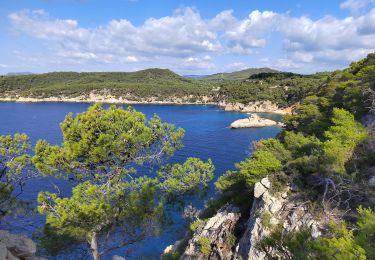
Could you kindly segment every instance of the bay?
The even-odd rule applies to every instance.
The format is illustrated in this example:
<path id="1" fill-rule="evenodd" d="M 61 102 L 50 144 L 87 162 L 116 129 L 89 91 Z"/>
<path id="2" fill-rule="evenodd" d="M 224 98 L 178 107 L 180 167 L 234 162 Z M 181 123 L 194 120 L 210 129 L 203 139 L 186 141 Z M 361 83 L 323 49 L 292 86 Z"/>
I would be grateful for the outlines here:
<path id="1" fill-rule="evenodd" d="M 251 152 L 251 142 L 266 138 L 275 137 L 282 129 L 275 127 L 248 129 L 232 129 L 228 127 L 232 121 L 248 116 L 244 113 L 232 112 L 225 112 L 214 105 L 131 105 L 138 111 L 145 113 L 147 117 L 151 117 L 155 114 L 159 115 L 164 122 L 172 123 L 185 129 L 186 133 L 183 142 L 184 146 L 181 150 L 177 151 L 168 163 L 182 162 L 188 157 L 198 157 L 204 160 L 211 158 L 216 167 L 215 180 L 227 170 L 234 170 L 234 164 L 248 157 Z M 86 103 L 25 103 L 3 102 L 0 105 L 0 135 L 13 134 L 17 132 L 22 132 L 28 134 L 33 144 L 39 139 L 45 139 L 49 142 L 59 144 L 62 140 L 59 124 L 68 112 L 77 113 L 85 111 L 90 104 Z M 185 227 L 186 223 L 181 216 L 181 209 L 177 209 L 171 213 L 174 223 L 163 230 L 159 236 L 150 238 L 129 248 L 116 250 L 103 259 L 110 259 L 110 255 L 117 254 L 122 255 L 130 248 L 129 254 L 125 259 L 158 259 L 164 248 L 182 237 L 186 231 Z M 62 181 L 49 178 L 37 178 L 27 184 L 21 198 L 26 199 L 35 203 L 38 192 L 47 190 L 54 191 L 54 185 L 58 185 L 64 194 L 69 194 L 71 187 Z M 44 218 L 38 214 L 20 219 L 11 220 L 6 224 L 0 225 L 0 229 L 7 229 L 15 233 L 21 233 L 31 237 L 32 233 L 43 226 Z M 212 184 L 205 198 L 193 199 L 187 202 L 201 208 L 207 198 L 216 195 Z M 58 259 L 74 259 L 74 252 L 68 252 L 64 255 L 60 255 Z M 143 174 L 154 174 L 154 169 L 142 169 Z M 267 115 L 273 119 L 280 119 L 279 115 Z"/>

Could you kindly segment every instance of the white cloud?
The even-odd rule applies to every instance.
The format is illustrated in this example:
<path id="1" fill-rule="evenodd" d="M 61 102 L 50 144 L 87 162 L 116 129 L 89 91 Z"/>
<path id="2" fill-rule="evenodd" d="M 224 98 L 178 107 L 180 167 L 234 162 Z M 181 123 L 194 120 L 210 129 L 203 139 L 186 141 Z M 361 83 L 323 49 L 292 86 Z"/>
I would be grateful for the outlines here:
<path id="1" fill-rule="evenodd" d="M 374 0 L 346 0 L 340 4 L 340 8 L 343 9 L 347 9 L 354 13 L 357 12 L 362 9 L 375 2 Z"/>
<path id="2" fill-rule="evenodd" d="M 173 15 L 159 18 L 149 18 L 142 24 L 137 26 L 125 19 L 111 20 L 106 24 L 93 28 L 82 27 L 76 20 L 51 18 L 45 10 L 25 11 L 12 13 L 8 16 L 15 30 L 20 33 L 25 33 L 46 45 L 50 57 L 43 59 L 56 63 L 83 64 L 127 64 L 136 63 L 137 67 L 142 64 L 154 64 L 179 70 L 213 70 L 217 68 L 212 57 L 241 55 L 247 56 L 257 54 L 265 47 L 270 44 L 277 45 L 271 42 L 273 33 L 279 34 L 282 40 L 278 45 L 282 45 L 280 56 L 271 58 L 267 60 L 257 59 L 264 63 L 268 63 L 282 69 L 294 69 L 301 68 L 304 64 L 341 63 L 356 60 L 375 50 L 375 8 L 359 15 L 349 16 L 341 19 L 330 16 L 323 17 L 315 20 L 304 16 L 296 17 L 286 13 L 253 10 L 244 20 L 234 17 L 232 9 L 218 13 L 213 19 L 203 19 L 195 8 L 178 9 Z M 348 0 L 341 4 L 341 8 L 356 10 L 362 9 L 375 0 L 361 1 Z M 30 62 L 37 57 L 28 57 Z"/>

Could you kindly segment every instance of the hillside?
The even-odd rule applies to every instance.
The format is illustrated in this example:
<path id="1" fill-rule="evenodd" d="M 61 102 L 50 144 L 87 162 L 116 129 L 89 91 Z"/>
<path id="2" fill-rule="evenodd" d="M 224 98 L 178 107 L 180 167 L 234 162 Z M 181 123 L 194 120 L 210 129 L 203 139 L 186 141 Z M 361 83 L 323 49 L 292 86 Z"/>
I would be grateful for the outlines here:
<path id="1" fill-rule="evenodd" d="M 247 105 L 259 101 L 269 101 L 282 108 L 292 105 L 298 102 L 316 88 L 321 85 L 328 74 L 324 73 L 309 75 L 303 75 L 274 71 L 267 68 L 257 69 L 251 69 L 225 74 L 221 80 L 214 80 L 214 76 L 203 79 L 190 79 L 178 75 L 169 70 L 153 68 L 134 72 L 87 72 L 83 73 L 71 72 L 56 72 L 41 74 L 10 76 L 0 76 L 0 98 L 19 97 L 25 98 L 44 99 L 62 97 L 72 99 L 78 98 L 84 102 L 91 93 L 104 97 L 125 98 L 130 101 L 144 101 L 150 99 L 158 102 L 195 103 L 193 102 L 227 104 L 242 104 Z M 176 97 L 180 98 L 180 101 L 176 102 Z M 268 112 L 267 108 L 263 112 Z"/>
<path id="2" fill-rule="evenodd" d="M 235 165 L 237 169 L 220 176 L 215 185 L 220 194 L 206 204 L 206 208 L 190 226 L 191 232 L 180 245 L 187 245 L 172 248 L 167 254 L 176 258 L 181 255 L 183 260 L 187 256 L 196 259 L 222 259 L 223 254 L 228 259 L 375 259 L 375 145 L 375 52 L 362 60 L 352 63 L 349 68 L 328 74 L 317 74 L 316 77 L 327 76 L 322 84 L 311 89 L 310 94 L 301 99 L 301 103 L 293 114 L 284 116 L 285 129 L 275 138 L 261 140 L 253 145 L 252 153 L 249 158 Z"/>
<path id="3" fill-rule="evenodd" d="M 202 77 L 201 79 L 203 80 L 214 81 L 237 80 L 244 80 L 249 78 L 250 76 L 261 73 L 274 73 L 279 72 L 279 71 L 268 68 L 250 68 L 248 69 L 242 70 L 229 73 L 219 73 Z"/>
<path id="4" fill-rule="evenodd" d="M 83 73 L 71 72 L 56 72 L 40 74 L 13 76 L 0 76 L 0 95 L 16 95 L 32 97 L 73 96 L 86 95 L 93 91 L 110 93 L 112 95 L 117 96 L 130 95 L 134 97 L 149 97 L 178 96 L 194 95 L 198 96 L 207 94 L 210 88 L 208 84 L 187 79 L 178 75 L 167 69 L 157 69 L 153 68 L 134 72 L 87 72 Z"/>

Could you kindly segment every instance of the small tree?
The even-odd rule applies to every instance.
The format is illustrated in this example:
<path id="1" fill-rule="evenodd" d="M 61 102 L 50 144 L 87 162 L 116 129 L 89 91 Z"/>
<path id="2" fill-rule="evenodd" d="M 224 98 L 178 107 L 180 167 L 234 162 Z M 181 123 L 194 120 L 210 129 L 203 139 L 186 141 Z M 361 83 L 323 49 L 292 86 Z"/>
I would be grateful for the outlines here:
<path id="1" fill-rule="evenodd" d="M 16 198 L 21 194 L 26 181 L 28 179 L 32 177 L 34 173 L 31 171 L 24 171 L 31 163 L 29 153 L 31 146 L 28 136 L 25 134 L 20 134 L 18 133 L 13 136 L 9 135 L 0 136 L 0 221 L 7 215 L 14 213 L 16 209 L 21 209 L 24 204 Z M 13 193 L 17 190 L 17 194 Z"/>
<path id="2" fill-rule="evenodd" d="M 186 182 L 182 175 L 174 176 L 174 171 L 186 168 L 186 176 L 196 176 L 199 181 L 194 183 L 189 190 L 201 184 L 205 185 L 212 176 L 213 167 L 211 162 L 204 163 L 198 159 L 189 159 L 183 166 L 179 165 L 171 166 L 172 171 L 163 175 L 162 182 L 157 178 L 139 177 L 135 176 L 134 164 L 159 162 L 166 156 L 171 156 L 175 150 L 181 147 L 181 140 L 184 134 L 183 129 L 175 129 L 173 125 L 164 123 L 156 116 L 147 121 L 144 115 L 130 108 L 126 110 L 113 106 L 106 110 L 99 104 L 95 104 L 85 112 L 74 117 L 70 113 L 61 124 L 63 135 L 63 144 L 53 146 L 44 141 L 38 141 L 35 150 L 33 161 L 38 169 L 46 175 L 62 176 L 78 184 L 72 190 L 73 195 L 69 198 L 62 198 L 59 194 L 53 193 L 41 192 L 38 199 L 40 213 L 47 215 L 46 224 L 46 231 L 54 235 L 81 240 L 86 240 L 89 244 L 94 259 L 98 259 L 110 250 L 122 247 L 143 239 L 156 231 L 163 216 L 163 195 L 161 187 L 165 187 L 172 175 L 182 183 Z M 174 191 L 184 193 L 186 189 L 181 186 Z M 196 168 L 186 166 L 196 164 Z M 117 236 L 109 236 L 114 232 Z"/>

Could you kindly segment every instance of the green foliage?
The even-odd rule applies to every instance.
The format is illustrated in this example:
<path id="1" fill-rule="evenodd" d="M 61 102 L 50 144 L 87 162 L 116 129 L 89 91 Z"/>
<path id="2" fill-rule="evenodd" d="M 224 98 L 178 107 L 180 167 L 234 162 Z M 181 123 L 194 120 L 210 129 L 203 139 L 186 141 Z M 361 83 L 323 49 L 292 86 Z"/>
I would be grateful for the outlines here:
<path id="1" fill-rule="evenodd" d="M 316 239 L 312 239 L 310 229 L 304 228 L 298 231 L 282 232 L 282 227 L 276 228 L 271 234 L 259 241 L 256 245 L 257 248 L 266 254 L 268 258 L 275 259 L 275 255 L 279 255 L 284 259 L 351 259 L 366 259 L 364 249 L 355 242 L 353 232 L 347 229 L 345 225 L 338 226 L 334 224 L 331 224 L 330 229 L 331 236 L 327 237 L 320 237 Z"/>
<path id="2" fill-rule="evenodd" d="M 143 113 L 137 112 L 130 107 L 126 110 L 115 106 L 105 109 L 99 104 L 95 104 L 86 111 L 73 117 L 70 112 L 61 124 L 61 128 L 63 135 L 63 145 L 51 145 L 43 140 L 37 142 L 33 161 L 38 170 L 46 175 L 59 174 L 64 174 L 68 177 L 73 177 L 78 180 L 89 178 L 102 179 L 109 175 L 125 176 L 130 170 L 123 167 L 131 162 L 140 164 L 146 161 L 154 161 L 159 159 L 163 156 L 171 156 L 175 150 L 181 147 L 180 141 L 184 134 L 183 128 L 175 129 L 173 125 L 164 123 L 156 116 L 147 121 Z"/>
<path id="3" fill-rule="evenodd" d="M 27 135 L 18 133 L 13 136 L 9 135 L 5 136 L 5 135 L 0 136 L 0 222 L 6 216 L 11 214 L 15 215 L 22 212 L 28 208 L 28 203 L 20 201 L 16 198 L 17 196 L 14 192 L 15 188 L 21 189 L 19 192 L 22 192 L 22 188 L 24 186 L 27 179 L 33 176 L 30 168 L 31 159 L 29 154 L 31 146 L 31 144 Z"/>
<path id="4" fill-rule="evenodd" d="M 365 129 L 360 123 L 356 122 L 353 115 L 347 111 L 340 109 L 334 108 L 333 111 L 332 121 L 332 125 L 324 134 L 327 139 L 323 145 L 324 159 L 326 164 L 325 169 L 329 172 L 334 172 L 342 174 L 346 174 L 345 164 L 352 156 L 354 149 L 361 143 L 365 141 L 369 138 L 369 134 Z"/>
<path id="5" fill-rule="evenodd" d="M 70 72 L 56 72 L 43 74 L 39 74 L 16 76 L 4 76 L 0 77 L 0 96 L 8 95 L 15 96 L 15 95 L 37 97 L 42 98 L 60 96 L 74 97 L 79 96 L 88 96 L 91 92 L 105 95 L 109 94 L 116 97 L 127 97 L 127 99 L 136 101 L 142 98 L 146 98 L 153 97 L 162 100 L 172 97 L 184 97 L 192 95 L 197 97 L 208 94 L 211 88 L 210 84 L 205 83 L 184 78 L 166 69 L 147 69 L 134 72 L 86 72 L 82 73 Z"/>
<path id="6" fill-rule="evenodd" d="M 272 228 L 274 226 L 271 223 L 272 214 L 271 216 L 270 212 L 266 211 L 265 212 L 264 211 L 260 217 L 262 225 L 268 228 Z"/>
<path id="7" fill-rule="evenodd" d="M 325 130 L 328 125 L 327 119 L 318 106 L 314 104 L 303 104 L 297 109 L 296 114 L 292 115 L 285 115 L 284 118 L 287 130 L 299 131 L 310 135 L 313 134 L 319 137 L 324 130 Z"/>
<path id="8" fill-rule="evenodd" d="M 114 247 L 107 248 L 107 244 L 100 244 L 105 236 L 115 233 L 111 238 L 111 244 L 117 245 L 113 248 L 126 246 L 142 240 L 147 236 L 159 231 L 160 225 L 167 222 L 164 218 L 164 196 L 179 196 L 201 190 L 213 177 L 214 166 L 210 160 L 204 162 L 197 158 L 188 158 L 185 163 L 166 166 L 159 171 L 158 178 L 137 177 L 135 170 L 129 165 L 160 162 L 165 157 L 171 156 L 182 145 L 181 140 L 184 134 L 183 129 L 175 129 L 173 125 L 161 122 L 160 118 L 156 116 L 147 121 L 145 115 L 130 108 L 126 110 L 115 106 L 104 109 L 101 104 L 95 104 L 86 111 L 75 116 L 69 114 L 61 124 L 64 142 L 60 145 L 51 145 L 44 141 L 38 141 L 33 161 L 38 169 L 47 176 L 51 175 L 68 178 L 75 184 L 70 197 L 61 197 L 58 193 L 40 192 L 38 199 L 40 213 L 46 215 L 46 226 L 40 240 L 54 254 L 59 247 L 66 248 L 66 244 L 71 245 L 73 241 L 88 241 L 94 259 L 98 259 Z M 49 235 L 52 239 L 60 236 L 65 244 L 52 245 L 48 241 Z"/>
<path id="9" fill-rule="evenodd" d="M 301 132 L 297 132 L 297 133 L 289 131 L 285 131 L 283 134 L 283 138 L 285 146 L 289 152 L 290 151 L 293 155 L 293 157 L 308 156 L 320 153 L 322 148 L 322 143 L 317 137 L 313 136 L 306 136 L 302 133 Z"/>
<path id="10" fill-rule="evenodd" d="M 189 227 L 189 229 L 193 234 L 196 231 L 199 226 L 205 223 L 205 221 L 201 219 L 197 219 L 197 220 L 191 223 Z"/>
<path id="11" fill-rule="evenodd" d="M 245 80 L 252 77 L 252 76 L 256 76 L 262 74 L 266 74 L 277 73 L 278 71 L 268 68 L 250 68 L 248 69 L 242 70 L 229 73 L 219 73 L 207 76 L 202 78 L 202 80 L 207 81 L 216 81 L 221 82 L 219 81 L 234 80 Z"/>
<path id="12" fill-rule="evenodd" d="M 358 218 L 357 225 L 359 230 L 355 238 L 357 243 L 365 250 L 367 258 L 370 259 L 375 259 L 375 213 L 369 208 L 358 207 L 358 213 L 359 217 Z"/>
<path id="13" fill-rule="evenodd" d="M 357 209 L 359 216 L 356 225 L 355 232 L 349 229 L 345 223 L 339 225 L 333 222 L 330 223 L 328 232 L 323 236 L 316 239 L 312 239 L 310 229 L 304 228 L 299 231 L 292 231 L 287 233 L 283 232 L 281 225 L 277 228 L 268 236 L 258 242 L 256 246 L 258 249 L 266 253 L 269 258 L 274 257 L 275 253 L 289 259 L 354 259 L 374 259 L 375 253 L 375 215 L 372 209 L 360 207 Z"/>
<path id="14" fill-rule="evenodd" d="M 199 240 L 200 252 L 205 256 L 209 256 L 211 253 L 212 252 L 211 243 L 210 239 L 206 237 L 200 237 Z"/>
<path id="15" fill-rule="evenodd" d="M 322 237 L 312 242 L 312 248 L 318 258 L 329 259 L 366 259 L 365 250 L 357 244 L 356 244 L 354 236 L 352 231 L 347 229 L 345 223 L 340 226 L 333 223 L 330 225 L 331 237 Z"/>
<path id="16" fill-rule="evenodd" d="M 236 164 L 237 171 L 230 171 L 223 175 L 219 177 L 215 185 L 219 190 L 225 190 L 243 181 L 249 186 L 251 187 L 258 181 L 269 174 L 276 173 L 282 169 L 282 165 L 281 163 L 272 152 L 265 150 L 260 149 L 254 152 L 251 158 Z"/>
<path id="17" fill-rule="evenodd" d="M 241 175 L 244 176 L 246 182 L 249 186 L 253 185 L 261 179 L 269 174 L 275 173 L 281 170 L 282 166 L 281 162 L 277 159 L 275 155 L 269 151 L 257 150 L 253 154 L 251 159 L 241 162 L 237 166 Z"/>
<path id="18" fill-rule="evenodd" d="M 156 190 L 157 180 L 141 177 L 128 182 L 110 182 L 105 184 L 99 185 L 92 184 L 88 181 L 82 183 L 73 188 L 71 197 L 61 198 L 56 193 L 42 192 L 38 195 L 39 213 L 47 215 L 46 222 L 49 227 L 55 229 L 58 234 L 65 235 L 76 238 L 77 240 L 84 239 L 90 240 L 90 235 L 94 232 L 100 233 L 114 228 L 135 229 L 149 225 L 153 221 L 157 221 L 162 215 L 162 205 L 156 203 Z"/>
<path id="19" fill-rule="evenodd" d="M 164 167 L 158 172 L 158 176 L 160 180 L 160 187 L 171 197 L 175 198 L 179 196 L 201 190 L 207 187 L 208 183 L 213 179 L 215 167 L 210 159 L 205 163 L 198 158 L 194 158 L 190 157 L 182 164 L 168 165 Z"/>
<path id="20" fill-rule="evenodd" d="M 218 98 L 220 101 L 235 102 L 246 104 L 252 102 L 269 100 L 282 106 L 287 106 L 300 101 L 318 86 L 323 81 L 324 76 L 319 74 L 307 76 L 287 73 L 261 73 L 253 75 L 247 79 L 231 80 L 223 80 L 218 91 Z"/>
<path id="21" fill-rule="evenodd" d="M 255 246 L 259 250 L 265 253 L 268 259 L 277 259 L 274 254 L 281 256 L 282 259 L 314 259 L 311 254 L 312 241 L 309 229 L 302 229 L 298 232 L 294 232 L 282 233 L 282 227 L 278 226 L 269 235 L 262 239 L 257 242 Z"/>

